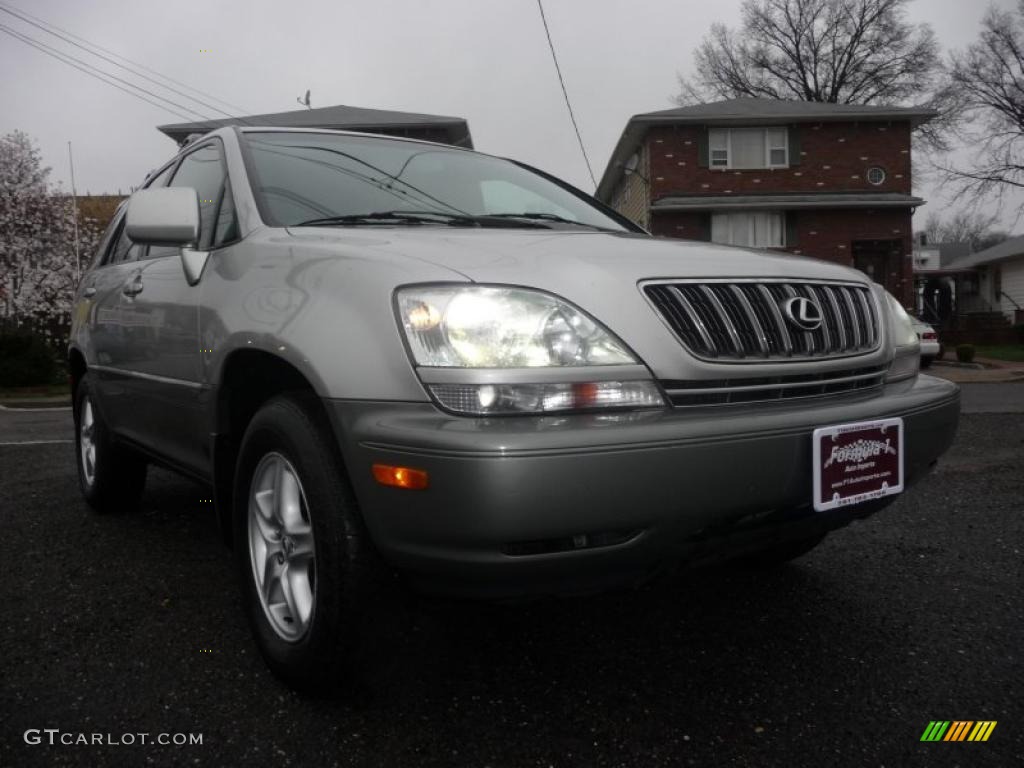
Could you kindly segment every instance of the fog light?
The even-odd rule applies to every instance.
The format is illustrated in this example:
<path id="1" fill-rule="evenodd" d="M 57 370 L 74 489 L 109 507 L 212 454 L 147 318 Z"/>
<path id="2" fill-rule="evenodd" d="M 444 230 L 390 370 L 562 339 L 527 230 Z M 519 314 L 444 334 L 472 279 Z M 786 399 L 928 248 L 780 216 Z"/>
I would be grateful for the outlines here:
<path id="1" fill-rule="evenodd" d="M 664 407 L 665 403 L 660 391 L 654 381 L 613 381 L 537 384 L 432 384 L 429 388 L 439 403 L 450 411 L 473 415 L 546 413 L 615 408 L 641 408 Z"/>
<path id="2" fill-rule="evenodd" d="M 414 490 L 427 489 L 429 482 L 428 473 L 423 470 L 380 464 L 374 464 L 372 468 L 373 474 L 377 482 L 382 485 Z"/>

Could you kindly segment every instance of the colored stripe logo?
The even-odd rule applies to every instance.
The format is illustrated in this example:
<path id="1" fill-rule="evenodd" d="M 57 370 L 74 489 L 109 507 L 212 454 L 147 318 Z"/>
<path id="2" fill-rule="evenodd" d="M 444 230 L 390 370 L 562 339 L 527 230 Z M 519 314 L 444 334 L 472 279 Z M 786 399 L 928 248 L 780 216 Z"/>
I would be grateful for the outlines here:
<path id="1" fill-rule="evenodd" d="M 998 721 L 930 721 L 921 737 L 921 741 L 935 742 L 940 741 L 988 741 Z"/>

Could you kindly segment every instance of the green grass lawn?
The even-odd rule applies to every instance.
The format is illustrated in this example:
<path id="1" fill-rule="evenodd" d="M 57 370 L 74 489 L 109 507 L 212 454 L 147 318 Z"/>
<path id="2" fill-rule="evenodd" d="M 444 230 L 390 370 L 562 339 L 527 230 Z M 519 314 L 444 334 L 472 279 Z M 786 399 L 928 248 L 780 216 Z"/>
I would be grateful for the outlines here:
<path id="1" fill-rule="evenodd" d="M 1000 360 L 1019 362 L 1024 362 L 1024 345 L 996 345 L 992 346 L 976 346 L 976 356 Z"/>
<path id="2" fill-rule="evenodd" d="M 11 399 L 42 398 L 51 398 L 65 396 L 70 397 L 70 386 L 66 383 L 60 384 L 42 385 L 26 387 L 0 388 L 0 401 Z"/>

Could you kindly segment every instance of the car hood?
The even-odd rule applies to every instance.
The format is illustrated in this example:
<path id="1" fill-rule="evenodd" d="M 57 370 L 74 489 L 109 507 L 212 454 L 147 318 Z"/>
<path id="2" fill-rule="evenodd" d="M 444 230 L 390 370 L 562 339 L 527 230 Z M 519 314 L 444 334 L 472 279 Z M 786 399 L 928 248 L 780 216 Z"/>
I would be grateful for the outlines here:
<path id="1" fill-rule="evenodd" d="M 326 244 L 335 239 L 340 245 L 358 239 L 360 246 L 403 255 L 460 273 L 468 280 L 533 286 L 558 293 L 564 290 L 574 293 L 585 287 L 622 289 L 623 284 L 658 278 L 747 278 L 751 277 L 842 280 L 869 283 L 863 273 L 836 264 L 800 256 L 691 241 L 656 238 L 639 234 L 567 230 L 461 229 L 434 227 L 390 227 L 377 229 L 341 230 L 334 228 L 293 228 L 288 231 L 294 238 Z"/>
<path id="2" fill-rule="evenodd" d="M 481 283 L 515 285 L 539 289 L 563 297 L 598 320 L 621 338 L 660 379 L 722 376 L 723 364 L 702 362 L 688 355 L 638 287 L 643 281 L 660 279 L 747 278 L 848 281 L 871 285 L 867 277 L 857 270 L 810 258 L 699 242 L 656 238 L 641 234 L 562 230 L 504 229 L 464 229 L 424 226 L 420 227 L 291 228 L 292 244 L 341 257 L 357 255 L 364 263 L 405 261 L 399 284 L 468 280 Z M 845 365 L 842 360 L 814 362 L 811 366 Z M 786 363 L 794 370 L 802 364 Z"/>

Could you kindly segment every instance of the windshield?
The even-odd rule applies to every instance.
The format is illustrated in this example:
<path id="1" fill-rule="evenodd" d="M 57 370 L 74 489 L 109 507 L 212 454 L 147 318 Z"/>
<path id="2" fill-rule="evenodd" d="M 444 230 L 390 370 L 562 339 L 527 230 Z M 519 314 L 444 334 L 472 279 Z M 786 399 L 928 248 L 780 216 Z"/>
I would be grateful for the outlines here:
<path id="1" fill-rule="evenodd" d="M 614 231 L 629 231 L 625 225 L 567 189 L 513 162 L 463 150 L 419 143 L 336 134 L 277 132 L 248 132 L 244 134 L 252 162 L 252 186 L 264 218 L 273 226 L 295 226 L 306 223 L 332 223 L 336 225 L 409 223 L 411 218 L 384 217 L 354 221 L 358 217 L 389 212 L 441 214 L 435 217 L 420 217 L 416 223 L 444 224 L 472 217 L 510 217 L 506 225 L 514 225 L 514 217 L 522 216 L 522 226 L 594 227 Z"/>

